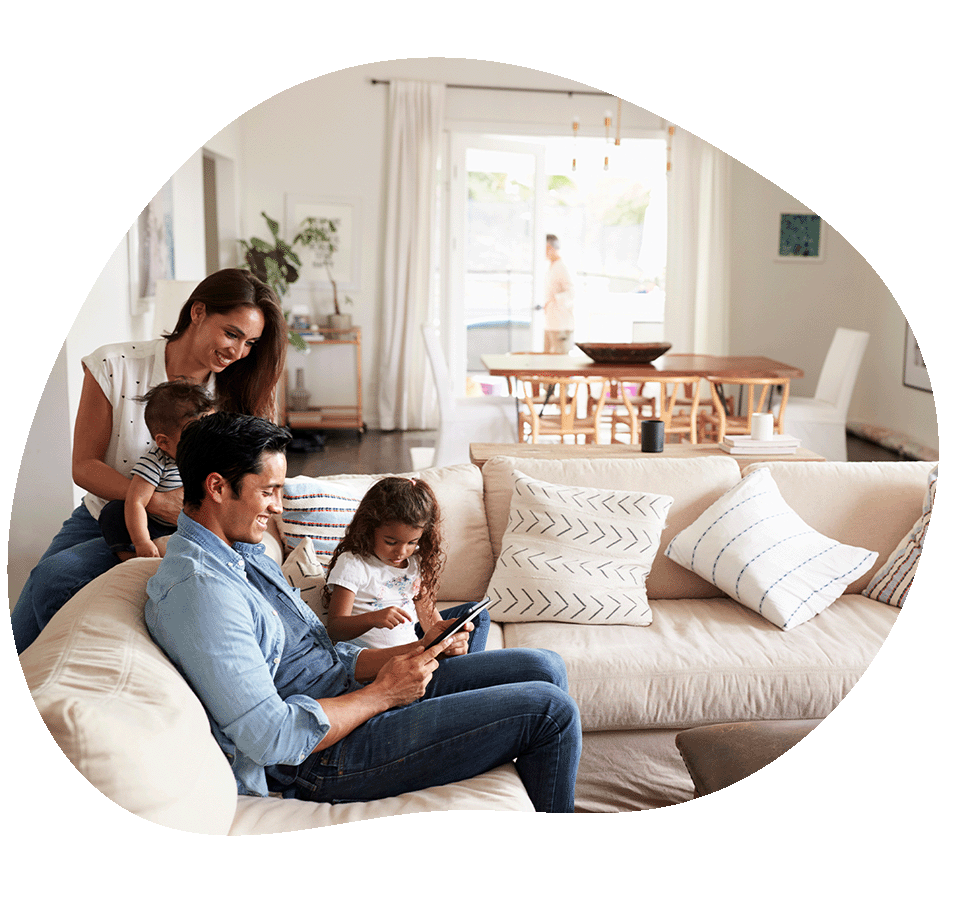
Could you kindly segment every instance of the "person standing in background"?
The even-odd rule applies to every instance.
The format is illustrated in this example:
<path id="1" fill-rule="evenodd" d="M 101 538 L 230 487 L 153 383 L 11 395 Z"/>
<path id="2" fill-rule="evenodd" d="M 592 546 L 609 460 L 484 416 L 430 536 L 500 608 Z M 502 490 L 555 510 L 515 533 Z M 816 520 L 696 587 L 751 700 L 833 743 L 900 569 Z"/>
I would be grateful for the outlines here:
<path id="1" fill-rule="evenodd" d="M 573 313 L 574 289 L 569 270 L 559 253 L 559 241 L 555 234 L 546 234 L 546 255 L 550 263 L 546 281 L 546 297 L 544 309 L 545 326 L 544 339 L 544 352 L 548 353 L 567 354 L 573 345 L 574 317 Z"/>

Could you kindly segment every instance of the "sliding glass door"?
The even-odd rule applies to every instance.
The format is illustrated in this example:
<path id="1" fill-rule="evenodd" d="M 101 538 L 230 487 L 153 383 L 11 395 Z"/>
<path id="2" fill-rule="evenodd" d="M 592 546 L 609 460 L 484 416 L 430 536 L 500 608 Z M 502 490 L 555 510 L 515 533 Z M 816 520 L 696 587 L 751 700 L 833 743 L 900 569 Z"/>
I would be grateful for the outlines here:
<path id="1" fill-rule="evenodd" d="M 456 133 L 451 140 L 450 191 L 450 304 L 447 313 L 450 340 L 448 348 L 456 383 L 468 372 L 481 372 L 480 355 L 538 349 L 542 347 L 541 307 L 545 242 L 540 213 L 544 184 L 544 147 L 535 144 Z"/>

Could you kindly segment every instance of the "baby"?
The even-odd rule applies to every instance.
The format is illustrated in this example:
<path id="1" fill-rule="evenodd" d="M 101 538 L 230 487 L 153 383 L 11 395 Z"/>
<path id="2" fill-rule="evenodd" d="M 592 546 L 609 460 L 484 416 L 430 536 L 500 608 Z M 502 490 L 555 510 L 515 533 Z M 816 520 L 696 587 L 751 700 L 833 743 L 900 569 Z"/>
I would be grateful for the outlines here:
<path id="1" fill-rule="evenodd" d="M 134 557 L 161 557 L 155 538 L 174 533 L 176 524 L 165 522 L 149 515 L 146 508 L 154 493 L 174 490 L 182 486 L 175 458 L 182 430 L 190 422 L 214 411 L 214 402 L 202 387 L 182 380 L 160 383 L 138 400 L 146 403 L 144 419 L 156 445 L 141 457 L 131 471 L 131 483 L 124 501 L 116 500 L 106 504 L 98 517 L 102 533 L 112 551 L 122 560 Z"/>

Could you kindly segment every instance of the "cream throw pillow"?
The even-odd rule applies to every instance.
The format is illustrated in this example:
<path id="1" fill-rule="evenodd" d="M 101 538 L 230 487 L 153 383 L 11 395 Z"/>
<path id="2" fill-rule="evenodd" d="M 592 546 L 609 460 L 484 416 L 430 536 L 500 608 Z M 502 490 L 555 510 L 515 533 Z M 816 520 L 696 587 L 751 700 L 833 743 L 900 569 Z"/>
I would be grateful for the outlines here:
<path id="1" fill-rule="evenodd" d="M 323 604 L 323 592 L 325 585 L 325 570 L 311 540 L 301 540 L 284 561 L 281 568 L 286 579 L 291 586 L 299 589 L 301 598 L 326 626 L 327 612 Z"/>
<path id="2" fill-rule="evenodd" d="M 707 509 L 694 523 L 679 533 L 664 550 L 667 556 L 722 589 L 726 594 L 786 631 L 824 610 L 842 594 L 848 585 L 868 571 L 878 558 L 874 552 L 835 541 L 811 528 L 784 501 L 768 469 L 755 469 Z"/>
<path id="3" fill-rule="evenodd" d="M 516 472 L 507 530 L 503 536 L 501 552 L 487 591 L 494 603 L 490 617 L 500 622 L 555 621 L 589 624 L 650 625 L 652 618 L 646 595 L 645 580 L 659 546 L 661 533 L 674 498 L 637 491 L 618 491 L 553 484 Z"/>

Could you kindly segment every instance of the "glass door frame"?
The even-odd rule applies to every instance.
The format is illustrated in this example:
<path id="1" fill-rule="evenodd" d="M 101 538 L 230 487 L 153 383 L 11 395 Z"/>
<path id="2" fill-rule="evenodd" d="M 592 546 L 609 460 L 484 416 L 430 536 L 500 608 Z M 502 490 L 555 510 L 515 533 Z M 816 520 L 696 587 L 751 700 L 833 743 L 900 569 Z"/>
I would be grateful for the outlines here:
<path id="1" fill-rule="evenodd" d="M 542 308 L 544 287 L 545 236 L 542 226 L 542 208 L 545 189 L 545 150 L 544 145 L 487 137 L 488 126 L 483 125 L 480 133 L 455 129 L 448 132 L 447 205 L 444 257 L 446 277 L 440 309 L 441 337 L 451 374 L 451 388 L 456 397 L 465 394 L 467 367 L 467 337 L 464 317 L 467 232 L 467 184 L 466 151 L 471 148 L 514 152 L 535 156 L 535 163 L 532 232 L 533 236 L 532 270 L 533 286 L 533 300 L 531 312 L 531 331 L 535 345 L 542 344 Z"/>

